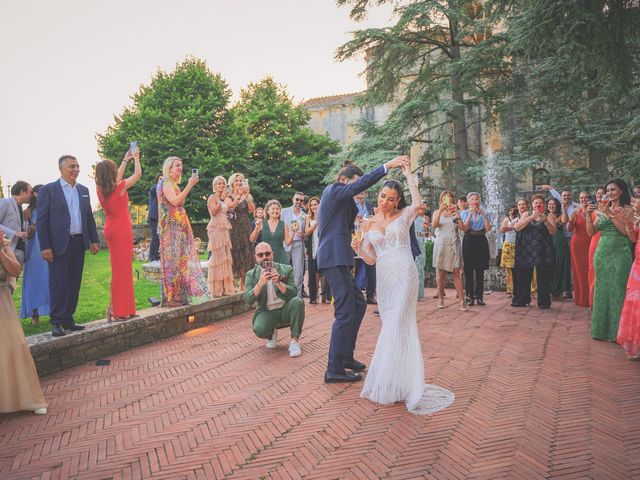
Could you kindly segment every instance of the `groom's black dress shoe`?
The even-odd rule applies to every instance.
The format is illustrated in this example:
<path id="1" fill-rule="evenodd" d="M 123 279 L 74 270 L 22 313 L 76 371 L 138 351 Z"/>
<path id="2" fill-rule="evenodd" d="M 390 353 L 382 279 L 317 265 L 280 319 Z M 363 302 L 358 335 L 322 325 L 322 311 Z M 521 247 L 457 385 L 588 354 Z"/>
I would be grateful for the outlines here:
<path id="1" fill-rule="evenodd" d="M 324 379 L 325 383 L 334 383 L 353 382 L 360 381 L 362 378 L 360 374 L 347 372 L 343 373 L 333 373 L 326 371 Z"/>
<path id="2" fill-rule="evenodd" d="M 343 362 L 343 364 L 344 368 L 358 372 L 362 371 L 366 369 L 366 365 L 363 363 L 356 360 L 348 360 Z"/>
<path id="3" fill-rule="evenodd" d="M 56 337 L 61 336 L 65 336 L 66 334 L 64 330 L 61 325 L 57 324 L 53 324 L 52 327 L 52 336 Z"/>
<path id="4" fill-rule="evenodd" d="M 85 326 L 74 323 L 67 323 L 69 324 L 64 324 L 64 328 L 65 330 L 76 331 L 84 330 L 85 328 Z"/>

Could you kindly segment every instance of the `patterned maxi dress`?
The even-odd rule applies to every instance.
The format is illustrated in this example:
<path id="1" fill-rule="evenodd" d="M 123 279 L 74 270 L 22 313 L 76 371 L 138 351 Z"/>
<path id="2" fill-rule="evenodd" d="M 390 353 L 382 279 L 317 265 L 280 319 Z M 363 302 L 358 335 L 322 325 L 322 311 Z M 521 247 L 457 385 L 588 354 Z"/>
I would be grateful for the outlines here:
<path id="1" fill-rule="evenodd" d="M 640 356 L 640 241 L 636 242 L 635 259 L 628 279 L 626 293 L 617 334 L 617 343 L 624 347 L 628 358 L 638 359 Z M 640 232 L 640 228 L 637 224 L 635 227 L 636 232 Z"/>
<path id="2" fill-rule="evenodd" d="M 232 228 L 230 233 L 232 248 L 233 271 L 235 276 L 239 276 L 242 272 L 246 273 L 255 267 L 254 257 L 250 241 L 251 227 L 251 222 L 249 210 L 246 199 L 237 205 L 235 209 L 229 210 L 227 214 Z"/>
<path id="3" fill-rule="evenodd" d="M 185 305 L 193 301 L 198 302 L 208 298 L 207 282 L 202 270 L 189 219 L 184 207 L 173 206 L 164 195 L 163 188 L 165 182 L 170 182 L 176 194 L 179 195 L 179 188 L 170 178 L 160 180 L 158 188 L 159 222 L 160 250 L 162 306 L 176 302 Z"/>
<path id="4" fill-rule="evenodd" d="M 227 205 L 222 201 L 218 199 L 214 195 L 213 200 L 221 203 L 221 207 L 215 215 L 211 215 L 210 221 L 207 227 L 207 231 L 209 240 L 208 245 L 208 249 L 211 253 L 208 269 L 208 284 L 211 294 L 215 297 L 220 297 L 224 294 L 228 295 L 234 293 L 231 244 L 230 235 L 229 233 L 231 226 L 227 217 Z"/>
<path id="5" fill-rule="evenodd" d="M 595 284 L 594 289 L 594 298 L 592 311 L 591 330 L 592 338 L 604 340 L 616 341 L 622 308 L 625 298 L 626 288 L 632 261 L 631 254 L 627 237 L 619 233 L 612 221 L 605 216 L 600 216 L 597 224 L 601 235 L 594 257 Z"/>

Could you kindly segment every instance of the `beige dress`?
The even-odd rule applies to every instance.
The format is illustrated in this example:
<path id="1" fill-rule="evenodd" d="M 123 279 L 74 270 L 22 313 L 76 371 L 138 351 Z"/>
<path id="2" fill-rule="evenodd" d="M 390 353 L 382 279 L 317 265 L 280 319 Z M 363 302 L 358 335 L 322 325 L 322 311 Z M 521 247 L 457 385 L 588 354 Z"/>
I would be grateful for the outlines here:
<path id="1" fill-rule="evenodd" d="M 455 217 L 451 217 L 440 215 L 440 225 L 436 230 L 436 237 L 433 249 L 433 267 L 440 270 L 451 272 L 456 268 L 460 269 L 463 267 L 460 237 L 458 231 L 457 224 L 453 222 Z"/>
<path id="2" fill-rule="evenodd" d="M 47 406 L 43 395 L 35 365 L 25 338 L 23 330 L 12 299 L 12 292 L 16 280 L 9 276 L 3 266 L 0 263 L 0 409 L 0 413 L 5 413 L 21 411 L 34 411 Z M 14 256 L 10 249 L 5 247 L 5 251 L 11 256 Z"/>
<path id="3" fill-rule="evenodd" d="M 227 216 L 227 205 L 221 201 L 221 207 L 215 215 L 212 215 L 210 210 L 211 219 L 207 227 L 208 239 L 208 249 L 211 253 L 208 268 L 208 287 L 211 294 L 215 297 L 220 297 L 224 294 L 228 295 L 234 293 L 232 258 L 232 246 L 230 236 L 231 225 Z M 214 201 L 218 201 L 214 196 Z"/>

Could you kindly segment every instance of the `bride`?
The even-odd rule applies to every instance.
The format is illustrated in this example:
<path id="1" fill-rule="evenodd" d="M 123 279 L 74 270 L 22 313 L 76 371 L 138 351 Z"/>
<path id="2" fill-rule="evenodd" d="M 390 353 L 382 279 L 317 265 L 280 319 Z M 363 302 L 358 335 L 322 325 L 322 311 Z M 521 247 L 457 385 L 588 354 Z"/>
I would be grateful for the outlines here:
<path id="1" fill-rule="evenodd" d="M 378 195 L 377 215 L 367 219 L 363 226 L 364 234 L 362 241 L 354 238 L 352 246 L 368 265 L 376 264 L 378 304 L 382 327 L 364 385 L 361 396 L 378 403 L 387 404 L 402 401 L 406 402 L 407 409 L 413 413 L 426 414 L 442 410 L 453 402 L 455 394 L 443 388 L 424 383 L 424 366 L 416 320 L 418 277 L 410 246 L 410 229 L 421 203 L 416 177 L 410 173 L 409 166 L 402 170 L 408 182 L 412 203 L 407 207 L 403 194 L 403 185 L 393 178 L 384 183 Z"/>

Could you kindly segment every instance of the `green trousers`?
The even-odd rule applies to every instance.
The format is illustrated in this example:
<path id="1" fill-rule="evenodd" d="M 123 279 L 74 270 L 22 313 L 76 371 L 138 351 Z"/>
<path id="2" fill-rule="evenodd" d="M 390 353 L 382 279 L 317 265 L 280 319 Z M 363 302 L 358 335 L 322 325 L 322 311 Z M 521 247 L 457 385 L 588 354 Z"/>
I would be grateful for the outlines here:
<path id="1" fill-rule="evenodd" d="M 262 310 L 256 314 L 253 320 L 253 332 L 260 338 L 268 339 L 272 337 L 274 329 L 289 326 L 291 330 L 291 337 L 300 337 L 304 321 L 304 303 L 302 299 L 298 297 L 294 297 L 287 302 L 281 309 L 273 310 Z"/>

